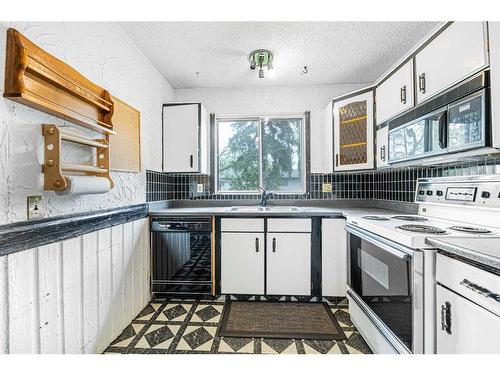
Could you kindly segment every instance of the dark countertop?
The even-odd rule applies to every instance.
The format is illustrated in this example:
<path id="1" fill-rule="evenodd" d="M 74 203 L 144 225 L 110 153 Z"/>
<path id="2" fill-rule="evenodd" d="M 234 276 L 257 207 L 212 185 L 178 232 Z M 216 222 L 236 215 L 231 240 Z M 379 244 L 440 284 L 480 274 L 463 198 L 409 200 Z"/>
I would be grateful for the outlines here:
<path id="1" fill-rule="evenodd" d="M 428 244 L 444 251 L 444 252 L 452 254 L 500 271 L 500 236 L 484 236 L 482 237 L 451 237 L 443 238 L 429 237 L 425 240 Z"/>
<path id="2" fill-rule="evenodd" d="M 283 201 L 278 204 L 267 204 L 271 209 L 268 211 L 260 211 L 254 208 L 259 205 L 248 204 L 248 202 L 222 202 L 206 201 L 204 206 L 202 201 L 195 204 L 186 202 L 187 207 L 178 204 L 175 206 L 169 206 L 168 202 L 151 204 L 149 212 L 149 216 L 190 216 L 209 215 L 233 217 L 263 216 L 268 217 L 276 216 L 305 217 L 323 216 L 334 217 L 339 217 L 384 214 L 395 214 L 408 213 L 408 208 L 395 206 L 389 208 L 368 206 L 361 205 L 358 207 L 353 207 L 342 202 L 336 204 L 323 202 L 321 206 L 314 202 Z M 287 210 L 287 206 L 297 208 L 295 211 Z M 235 207 L 239 207 L 237 211 L 231 209 Z M 307 203 L 311 203 L 310 207 Z"/>

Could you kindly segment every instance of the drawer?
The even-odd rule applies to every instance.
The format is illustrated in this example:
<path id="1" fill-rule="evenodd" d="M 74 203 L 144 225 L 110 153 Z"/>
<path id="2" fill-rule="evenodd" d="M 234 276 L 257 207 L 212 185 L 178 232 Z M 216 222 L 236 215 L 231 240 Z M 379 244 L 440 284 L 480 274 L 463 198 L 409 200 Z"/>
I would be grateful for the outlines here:
<path id="1" fill-rule="evenodd" d="M 256 218 L 257 219 L 247 218 L 241 218 L 243 219 L 235 218 L 222 218 L 221 221 L 221 231 L 238 232 L 264 232 L 264 219 Z"/>
<path id="2" fill-rule="evenodd" d="M 311 233 L 311 219 L 286 218 L 284 219 L 268 219 L 268 225 L 267 232 L 302 232 Z"/>
<path id="3" fill-rule="evenodd" d="M 446 256 L 442 254 L 437 254 L 436 276 L 436 280 L 441 284 L 498 315 L 500 315 L 500 303 L 493 298 L 483 294 L 486 290 L 492 293 L 500 294 L 500 276 L 488 272 L 455 259 Z M 482 289 L 483 293 L 478 290 L 478 286 Z"/>

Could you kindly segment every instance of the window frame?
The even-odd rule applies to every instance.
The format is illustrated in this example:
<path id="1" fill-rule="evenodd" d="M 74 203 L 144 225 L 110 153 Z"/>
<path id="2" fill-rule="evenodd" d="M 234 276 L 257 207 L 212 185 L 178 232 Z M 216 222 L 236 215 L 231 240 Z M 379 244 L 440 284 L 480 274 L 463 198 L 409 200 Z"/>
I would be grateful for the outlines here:
<path id="1" fill-rule="evenodd" d="M 302 190 L 298 191 L 276 191 L 276 194 L 283 195 L 289 195 L 306 194 L 307 188 L 306 184 L 307 178 L 307 156 L 306 117 L 304 113 L 299 114 L 266 114 L 243 116 L 234 115 L 228 116 L 216 116 L 214 123 L 215 127 L 214 138 L 214 155 L 215 159 L 214 166 L 214 190 L 216 194 L 223 195 L 251 195 L 260 194 L 260 190 L 219 190 L 219 183 L 219 122 L 238 121 L 257 121 L 258 152 L 259 158 L 258 162 L 259 168 L 259 187 L 263 186 L 263 146 L 262 141 L 263 121 L 271 119 L 301 119 L 301 133 L 300 137 L 301 145 L 300 153 L 302 172 Z"/>

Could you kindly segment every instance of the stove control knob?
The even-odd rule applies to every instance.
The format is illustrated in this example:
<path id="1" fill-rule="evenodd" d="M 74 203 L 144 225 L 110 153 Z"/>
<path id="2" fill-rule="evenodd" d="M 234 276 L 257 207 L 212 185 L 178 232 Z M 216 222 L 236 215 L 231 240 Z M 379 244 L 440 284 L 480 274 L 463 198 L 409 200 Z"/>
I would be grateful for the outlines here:
<path id="1" fill-rule="evenodd" d="M 443 195 L 443 191 L 439 190 L 437 190 L 436 193 L 437 196 L 442 196 Z"/>
<path id="2" fill-rule="evenodd" d="M 433 195 L 433 191 L 429 190 L 427 190 L 426 195 L 431 196 Z"/>
<path id="3" fill-rule="evenodd" d="M 419 190 L 418 194 L 420 195 L 424 195 L 425 193 L 425 191 L 423 190 Z"/>
<path id="4" fill-rule="evenodd" d="M 490 194 L 491 196 L 490 192 L 486 191 L 483 191 L 481 194 L 481 198 L 490 198 Z"/>

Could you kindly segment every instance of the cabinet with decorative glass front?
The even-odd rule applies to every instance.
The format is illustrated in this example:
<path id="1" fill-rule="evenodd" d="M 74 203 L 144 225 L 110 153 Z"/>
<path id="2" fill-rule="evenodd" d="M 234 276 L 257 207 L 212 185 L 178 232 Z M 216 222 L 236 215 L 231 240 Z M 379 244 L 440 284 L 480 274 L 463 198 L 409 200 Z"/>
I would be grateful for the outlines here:
<path id="1" fill-rule="evenodd" d="M 333 128 L 334 138 L 333 142 L 334 152 L 334 171 L 340 171 L 370 169 L 374 168 L 374 90 L 371 88 L 356 93 L 352 95 L 346 96 L 333 100 Z"/>

